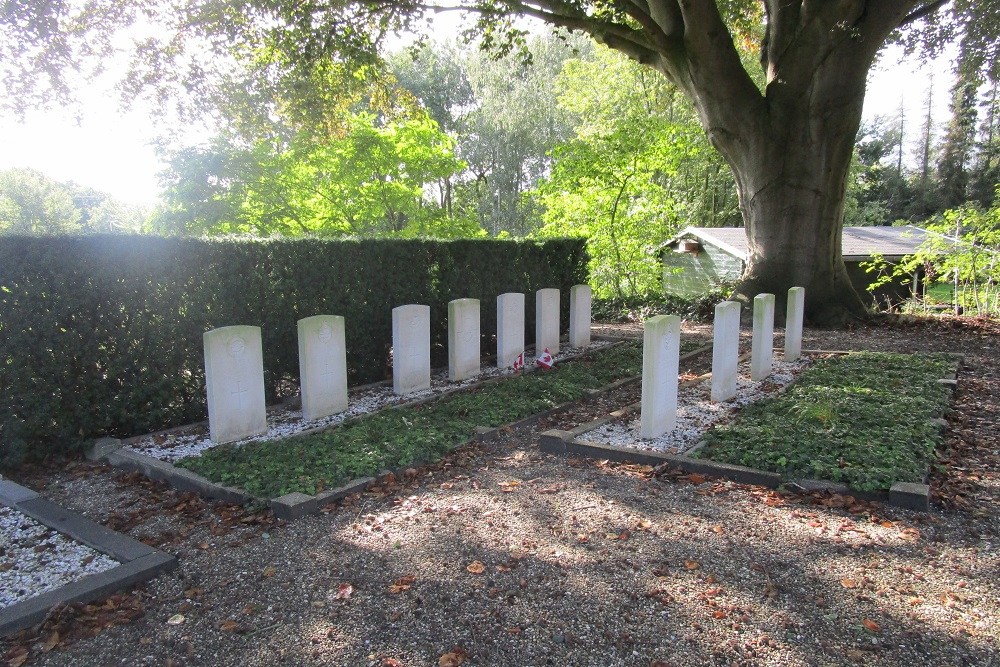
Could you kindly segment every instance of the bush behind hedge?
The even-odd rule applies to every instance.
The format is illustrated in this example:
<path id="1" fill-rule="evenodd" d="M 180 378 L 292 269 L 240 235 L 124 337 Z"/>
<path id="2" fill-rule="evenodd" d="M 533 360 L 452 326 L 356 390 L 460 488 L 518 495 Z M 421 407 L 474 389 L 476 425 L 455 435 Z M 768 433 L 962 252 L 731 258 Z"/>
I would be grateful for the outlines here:
<path id="1" fill-rule="evenodd" d="M 534 330 L 534 291 L 557 286 L 562 292 L 562 327 L 567 324 L 569 287 L 587 281 L 585 243 L 578 239 L 534 241 L 459 240 L 213 240 L 101 235 L 82 237 L 0 237 L 0 460 L 8 464 L 78 450 L 87 439 L 103 435 L 122 437 L 206 419 L 202 333 L 229 324 L 262 327 L 266 393 L 269 404 L 292 390 L 298 379 L 296 322 L 317 313 L 345 316 L 349 377 L 351 385 L 385 379 L 390 372 L 391 308 L 412 302 L 431 306 L 432 363 L 446 363 L 447 302 L 456 298 L 480 298 L 484 354 L 495 353 L 496 295 L 512 290 L 526 293 L 526 337 L 530 343 Z"/>

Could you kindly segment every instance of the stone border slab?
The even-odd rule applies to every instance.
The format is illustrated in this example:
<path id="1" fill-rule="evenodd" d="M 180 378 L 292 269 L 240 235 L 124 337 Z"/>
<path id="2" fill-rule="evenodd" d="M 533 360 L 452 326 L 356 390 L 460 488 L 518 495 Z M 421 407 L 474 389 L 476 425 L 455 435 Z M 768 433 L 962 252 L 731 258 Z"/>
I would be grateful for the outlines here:
<path id="1" fill-rule="evenodd" d="M 66 509 L 42 497 L 37 493 L 8 480 L 0 480 L 0 503 L 24 514 L 44 525 L 112 558 L 122 564 L 103 572 L 87 575 L 71 583 L 0 609 L 0 638 L 43 622 L 53 608 L 72 603 L 87 603 L 150 579 L 177 566 L 176 557 L 100 525 L 75 512 Z"/>
<path id="2" fill-rule="evenodd" d="M 888 492 L 857 490 L 843 484 L 822 480 L 802 479 L 784 480 L 780 474 L 741 466 L 692 457 L 684 454 L 674 455 L 603 444 L 585 440 L 581 436 L 637 411 L 641 404 L 633 403 L 608 415 L 578 426 L 569 431 L 554 429 L 541 433 L 538 444 L 542 451 L 559 456 L 571 456 L 655 466 L 666 465 L 686 473 L 697 473 L 731 480 L 736 482 L 774 488 L 784 485 L 805 492 L 825 491 L 853 496 L 862 500 L 884 502 L 897 507 L 923 512 L 930 512 L 929 468 L 924 474 L 924 483 L 894 482 Z M 958 374 L 965 356 L 957 353 L 946 353 L 956 363 L 956 371 L 937 381 L 955 392 Z M 802 355 L 847 355 L 851 351 L 802 350 Z M 711 372 L 681 383 L 681 387 L 703 382 L 711 377 Z M 943 432 L 949 423 L 943 419 L 934 419 Z M 689 454 L 701 449 L 705 444 L 703 440 L 689 450 Z M 740 362 L 747 358 L 745 354 L 740 356 Z"/>

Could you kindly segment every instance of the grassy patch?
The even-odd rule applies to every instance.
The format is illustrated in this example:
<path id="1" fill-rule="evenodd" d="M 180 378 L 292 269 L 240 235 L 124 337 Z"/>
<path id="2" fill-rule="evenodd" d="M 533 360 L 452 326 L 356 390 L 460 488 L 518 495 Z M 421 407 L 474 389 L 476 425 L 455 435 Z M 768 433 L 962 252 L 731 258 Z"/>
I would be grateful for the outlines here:
<path id="1" fill-rule="evenodd" d="M 261 497 L 270 498 L 297 491 L 311 495 L 358 477 L 373 475 L 381 470 L 434 459 L 469 438 L 476 426 L 496 427 L 531 416 L 565 402 L 581 398 L 585 389 L 596 389 L 619 379 L 641 373 L 641 344 L 630 343 L 581 359 L 557 365 L 553 370 L 516 376 L 417 407 L 384 410 L 364 417 L 354 422 L 319 433 L 238 446 L 220 446 L 177 463 L 214 481 L 239 487 Z M 695 341 L 683 341 L 682 353 L 696 349 Z"/>
<path id="2" fill-rule="evenodd" d="M 788 392 L 747 406 L 730 424 L 713 428 L 706 437 L 708 445 L 697 454 L 703 458 L 777 472 L 789 478 L 814 478 L 844 483 L 861 490 L 887 490 L 894 481 L 920 482 L 940 440 L 940 429 L 929 421 L 942 415 L 949 401 L 949 391 L 935 381 L 954 371 L 954 362 L 943 355 L 911 355 L 880 353 L 861 353 L 822 360 L 802 373 Z"/>

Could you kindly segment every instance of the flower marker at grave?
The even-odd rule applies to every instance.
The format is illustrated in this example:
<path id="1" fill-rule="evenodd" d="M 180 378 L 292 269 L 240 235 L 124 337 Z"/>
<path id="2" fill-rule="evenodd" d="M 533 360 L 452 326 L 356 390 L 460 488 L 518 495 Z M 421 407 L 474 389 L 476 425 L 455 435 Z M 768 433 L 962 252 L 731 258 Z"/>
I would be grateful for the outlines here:
<path id="1" fill-rule="evenodd" d="M 314 420 L 347 410 L 348 400 L 345 333 L 345 325 L 343 316 L 318 315 L 298 320 L 298 339 L 300 378 L 303 418 L 307 420 Z"/>
<path id="2" fill-rule="evenodd" d="M 480 368 L 480 300 L 467 298 L 453 300 L 448 303 L 448 356 L 449 380 L 453 382 L 461 381 L 478 375 Z"/>
<path id="3" fill-rule="evenodd" d="M 788 292 L 784 346 L 784 356 L 783 360 L 787 362 L 797 360 L 801 355 L 804 312 L 804 287 L 792 287 Z"/>
<path id="4" fill-rule="evenodd" d="M 206 383 L 210 436 L 212 441 L 221 444 L 264 433 L 267 429 L 263 373 L 261 329 L 254 326 L 232 326 L 215 329 L 207 332 L 203 335 Z"/>
<path id="5" fill-rule="evenodd" d="M 640 437 L 644 439 L 655 438 L 673 429 L 676 423 L 681 318 L 677 316 L 661 315 L 649 319 L 644 322 Z"/>
<path id="6" fill-rule="evenodd" d="M 574 285 L 570 291 L 570 309 L 569 342 L 570 347 L 581 348 L 589 346 L 591 338 L 591 320 L 592 292 L 590 285 Z"/>
<path id="7" fill-rule="evenodd" d="M 772 370 L 773 348 L 773 333 L 775 296 L 771 294 L 759 294 L 754 298 L 753 315 L 753 335 L 751 353 L 751 380 L 760 381 L 769 376 Z"/>
<path id="8" fill-rule="evenodd" d="M 544 288 L 536 292 L 536 301 L 535 305 L 536 325 L 535 348 L 536 352 L 547 348 L 551 354 L 558 354 L 560 347 L 560 319 L 559 315 L 560 301 L 560 291 L 556 288 Z"/>
<path id="9" fill-rule="evenodd" d="M 737 395 L 737 375 L 739 352 L 739 335 L 740 303 L 726 300 L 715 307 L 711 387 L 711 401 L 718 402 L 729 400 Z"/>
<path id="10" fill-rule="evenodd" d="M 392 312 L 393 366 L 393 391 L 398 395 L 410 394 L 430 388 L 430 307 L 426 305 L 409 304 L 394 308 Z"/>
<path id="11" fill-rule="evenodd" d="M 515 367 L 515 362 L 524 351 L 524 321 L 525 295 L 521 293 L 506 293 L 497 296 L 497 368 L 504 368 Z M 523 367 L 523 355 L 521 361 Z"/>

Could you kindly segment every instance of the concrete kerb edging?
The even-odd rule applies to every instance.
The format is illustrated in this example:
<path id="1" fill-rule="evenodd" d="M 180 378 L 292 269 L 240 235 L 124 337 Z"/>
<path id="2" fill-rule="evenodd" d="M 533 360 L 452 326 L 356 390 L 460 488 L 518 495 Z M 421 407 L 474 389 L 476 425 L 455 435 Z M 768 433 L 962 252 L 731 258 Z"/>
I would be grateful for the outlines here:
<path id="1" fill-rule="evenodd" d="M 103 460 L 115 467 L 140 473 L 155 480 L 163 481 L 182 491 L 193 491 L 203 497 L 239 504 L 255 501 L 269 505 L 277 518 L 290 521 L 318 512 L 325 506 L 352 494 L 362 492 L 377 482 L 377 478 L 368 477 L 352 480 L 340 487 L 312 495 L 296 492 L 272 499 L 260 498 L 240 489 L 219 484 L 193 472 L 152 457 L 124 448 L 124 442 L 110 438 L 104 438 L 97 441 L 88 453 L 90 460 Z M 535 424 L 540 420 L 566 410 L 576 402 L 570 401 L 540 413 L 500 427 L 478 427 L 474 436 L 452 449 L 457 449 L 473 442 L 485 442 L 496 438 L 501 431 L 522 429 Z M 422 405 L 436 401 L 457 392 L 475 389 L 505 379 L 508 375 L 484 379 L 480 382 L 453 389 L 428 397 L 387 407 L 393 409 Z M 594 353 L 610 350 L 626 341 L 594 350 L 586 350 L 561 360 L 565 362 L 585 357 Z M 349 424 L 364 417 L 360 416 L 340 423 L 299 432 L 294 435 L 301 435 L 323 431 Z M 596 396 L 615 389 L 623 384 L 620 380 L 593 391 Z M 396 470 L 381 471 L 379 477 L 389 473 L 396 474 L 424 462 L 416 461 Z M 687 354 L 681 359 L 689 359 L 711 348 L 709 344 Z M 635 377 L 624 380 L 634 381 Z"/>
<path id="2" fill-rule="evenodd" d="M 884 502 L 897 507 L 928 513 L 930 506 L 930 486 L 926 483 L 929 472 L 924 477 L 924 483 L 894 482 L 888 491 L 873 492 L 854 489 L 846 485 L 822 480 L 802 479 L 783 481 L 781 474 L 689 456 L 704 447 L 705 441 L 698 442 L 687 454 L 675 455 L 644 451 L 592 442 L 580 438 L 586 433 L 619 419 L 640 407 L 640 403 L 633 403 L 596 420 L 578 426 L 570 431 L 555 429 L 541 433 L 538 444 L 542 451 L 561 456 L 572 456 L 656 466 L 666 465 L 686 473 L 697 473 L 731 480 L 735 482 L 777 488 L 783 484 L 806 492 L 825 491 L 853 496 L 859 499 Z M 948 354 L 956 363 L 956 372 L 938 381 L 954 391 L 957 386 L 957 374 L 965 357 L 960 354 Z M 850 351 L 803 350 L 803 354 L 818 355 L 850 355 Z M 681 384 L 682 387 L 704 381 L 711 377 L 709 373 Z M 934 422 L 943 430 L 947 427 L 947 420 L 938 419 Z"/>
<path id="3" fill-rule="evenodd" d="M 103 572 L 88 575 L 69 584 L 0 609 L 0 637 L 37 625 L 45 620 L 53 608 L 73 603 L 87 603 L 146 581 L 177 566 L 176 557 L 109 529 L 45 499 L 35 492 L 8 480 L 0 480 L 0 503 L 20 512 L 49 527 L 118 561 L 119 565 Z"/>

